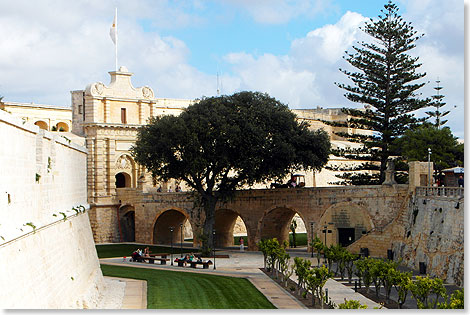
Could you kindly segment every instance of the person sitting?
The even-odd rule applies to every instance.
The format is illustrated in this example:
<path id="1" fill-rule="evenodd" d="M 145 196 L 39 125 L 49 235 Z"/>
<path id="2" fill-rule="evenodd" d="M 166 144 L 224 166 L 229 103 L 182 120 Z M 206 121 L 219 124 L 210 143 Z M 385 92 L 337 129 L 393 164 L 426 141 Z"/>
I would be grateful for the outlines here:
<path id="1" fill-rule="evenodd" d="M 150 256 L 150 251 L 148 246 L 146 247 L 145 248 L 143 254 L 145 256 Z"/>
<path id="2" fill-rule="evenodd" d="M 190 260 L 190 258 L 189 254 L 186 254 L 183 260 L 183 267 L 186 267 L 187 262 L 191 261 Z"/>
<path id="3" fill-rule="evenodd" d="M 142 256 L 142 251 L 139 249 L 137 249 L 137 250 L 133 252 L 131 256 L 133 261 L 141 262 L 143 261 Z"/>

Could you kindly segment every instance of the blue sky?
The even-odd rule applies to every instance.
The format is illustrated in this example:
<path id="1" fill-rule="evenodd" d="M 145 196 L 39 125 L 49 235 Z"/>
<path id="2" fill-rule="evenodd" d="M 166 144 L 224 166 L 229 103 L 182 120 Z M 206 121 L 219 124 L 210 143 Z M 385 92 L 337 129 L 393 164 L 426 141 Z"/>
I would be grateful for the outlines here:
<path id="1" fill-rule="evenodd" d="M 70 105 L 70 91 L 84 89 L 88 84 L 99 81 L 108 84 L 110 79 L 108 72 L 114 70 L 114 46 L 108 34 L 116 6 L 118 10 L 119 65 L 125 65 L 133 74 L 132 81 L 135 86 L 147 85 L 153 88 L 157 97 L 192 99 L 216 94 L 218 71 L 221 92 L 227 95 L 244 89 L 265 92 L 294 108 L 359 107 L 363 105 L 348 102 L 333 82 L 349 82 L 337 69 L 349 67 L 342 57 L 360 40 L 370 40 L 358 29 L 367 19 L 377 17 L 387 0 L 228 0 L 210 1 L 196 0 L 174 1 L 165 0 L 103 1 L 84 0 L 68 1 L 42 0 L 18 0 L 13 2 L 0 1 L 0 93 L 7 101 L 30 102 L 66 106 Z M 421 91 L 424 97 L 434 94 L 434 82 L 439 77 L 450 113 L 448 125 L 457 137 L 464 138 L 464 2 L 457 0 L 396 0 L 402 16 L 425 35 L 410 53 L 419 57 L 423 65 L 418 71 L 428 73 L 424 81 L 430 81 Z"/>

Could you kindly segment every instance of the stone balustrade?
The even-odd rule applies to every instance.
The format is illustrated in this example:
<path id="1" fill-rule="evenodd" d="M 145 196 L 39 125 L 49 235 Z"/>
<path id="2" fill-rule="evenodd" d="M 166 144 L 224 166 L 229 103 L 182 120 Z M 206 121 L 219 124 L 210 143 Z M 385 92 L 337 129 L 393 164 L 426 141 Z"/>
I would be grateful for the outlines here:
<path id="1" fill-rule="evenodd" d="M 439 187 L 419 186 L 421 187 L 416 187 L 416 196 L 429 196 L 440 197 L 455 198 L 459 198 L 464 196 L 464 188 L 462 187 Z"/>

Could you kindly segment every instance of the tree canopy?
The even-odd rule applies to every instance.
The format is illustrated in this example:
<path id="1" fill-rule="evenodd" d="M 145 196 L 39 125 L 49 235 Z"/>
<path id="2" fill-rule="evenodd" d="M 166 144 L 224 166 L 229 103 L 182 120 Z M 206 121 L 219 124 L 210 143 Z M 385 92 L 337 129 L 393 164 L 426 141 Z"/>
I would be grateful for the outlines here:
<path id="1" fill-rule="evenodd" d="M 401 155 L 409 161 L 427 161 L 428 157 L 428 148 L 432 150 L 431 159 L 435 166 L 435 171 L 438 172 L 446 168 L 457 166 L 463 166 L 463 157 L 464 145 L 457 142 L 457 138 L 452 135 L 451 130 L 447 127 L 439 129 L 437 126 L 427 123 L 406 131 L 403 136 L 395 140 L 394 145 Z"/>
<path id="2" fill-rule="evenodd" d="M 425 73 L 418 73 L 417 69 L 422 65 L 418 62 L 419 57 L 411 57 L 407 52 L 416 47 L 415 42 L 424 35 L 417 35 L 411 23 L 405 21 L 398 13 L 399 8 L 389 0 L 376 21 L 372 20 L 366 23 L 362 30 L 371 37 L 371 42 L 362 42 L 357 46 L 353 46 L 354 52 L 350 53 L 346 52 L 345 60 L 359 71 L 357 72 L 340 69 L 353 83 L 353 85 L 339 83 L 335 84 L 346 91 L 345 96 L 349 101 L 365 104 L 366 110 L 350 109 L 342 109 L 353 117 L 344 125 L 352 127 L 374 131 L 371 136 L 343 134 L 343 136 L 353 141 L 364 143 L 366 149 L 370 150 L 371 157 L 380 162 L 380 184 L 384 179 L 384 173 L 386 169 L 386 164 L 391 154 L 390 149 L 392 142 L 409 128 L 423 120 L 415 118 L 413 112 L 428 105 L 429 99 L 420 99 L 417 91 L 426 83 L 417 81 L 425 76 Z"/>
<path id="3" fill-rule="evenodd" d="M 330 150 L 329 136 L 323 130 L 311 131 L 306 123 L 297 121 L 296 116 L 285 105 L 266 94 L 255 92 L 242 92 L 227 96 L 204 98 L 189 106 L 178 116 L 169 116 L 155 117 L 139 130 L 132 152 L 137 162 L 147 168 L 156 179 L 165 181 L 172 179 L 185 181 L 200 197 L 205 214 L 204 235 L 209 239 L 213 238 L 211 232 L 214 223 L 215 205 L 219 199 L 231 194 L 235 190 L 243 186 L 283 178 L 295 169 L 319 169 L 327 163 Z"/>

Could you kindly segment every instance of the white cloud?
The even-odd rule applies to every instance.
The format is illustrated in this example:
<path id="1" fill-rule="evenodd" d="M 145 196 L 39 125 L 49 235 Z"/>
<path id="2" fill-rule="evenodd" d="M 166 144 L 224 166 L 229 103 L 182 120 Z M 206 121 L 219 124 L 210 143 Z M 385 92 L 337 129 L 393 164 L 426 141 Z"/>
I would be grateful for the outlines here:
<path id="1" fill-rule="evenodd" d="M 310 108 L 318 106 L 331 107 L 341 107 L 344 100 L 341 90 L 335 86 L 333 82 L 343 79 L 338 69 L 343 62 L 342 57 L 344 52 L 358 37 L 358 26 L 366 19 L 359 14 L 348 12 L 335 24 L 322 27 L 309 32 L 306 37 L 297 39 L 292 42 L 291 49 L 288 55 L 276 56 L 268 53 L 258 57 L 244 53 L 233 53 L 226 56 L 226 60 L 231 66 L 233 73 L 240 79 L 238 89 L 257 90 L 268 93 L 286 103 L 292 108 Z"/>
<path id="2" fill-rule="evenodd" d="M 114 47 L 108 33 L 114 13 L 114 3 L 88 0 L 64 2 L 50 0 L 32 1 L 20 0 L 13 3 L 0 2 L 0 93 L 6 100 L 68 105 L 70 101 L 69 90 L 84 89 L 87 84 L 96 81 L 109 82 L 108 70 L 114 70 Z M 224 59 L 231 71 L 221 75 L 222 93 L 227 94 L 242 90 L 254 90 L 266 92 L 295 108 L 333 107 L 352 106 L 343 96 L 343 92 L 333 82 L 348 82 L 346 77 L 337 69 L 351 67 L 342 59 L 345 50 L 351 51 L 352 45 L 367 36 L 357 28 L 366 18 L 356 12 L 347 12 L 337 23 L 310 30 L 304 37 L 293 40 L 287 55 L 277 55 L 267 52 L 256 54 L 233 52 L 226 55 Z M 135 86 L 150 85 L 159 97 L 190 98 L 214 95 L 216 90 L 216 75 L 205 73 L 190 65 L 191 50 L 181 39 L 143 30 L 140 22 L 147 19 L 161 28 L 170 29 L 186 27 L 195 23 L 207 23 L 199 14 L 207 4 L 198 0 L 172 5 L 167 1 L 136 0 L 131 2 L 119 0 L 119 63 L 135 73 L 133 80 Z M 460 1 L 440 2 L 436 0 L 406 0 L 400 5 L 406 21 L 411 21 L 417 30 L 426 34 L 418 43 L 413 53 L 419 56 L 423 66 L 418 71 L 428 73 L 427 79 L 432 83 L 422 90 L 425 96 L 433 95 L 434 82 L 439 77 L 442 83 L 445 100 L 450 106 L 458 105 L 448 117 L 451 128 L 459 137 L 463 137 L 464 124 L 463 83 L 464 79 L 463 36 L 463 6 Z M 259 23 L 282 23 L 306 14 L 318 14 L 323 2 L 302 0 L 296 1 L 281 0 L 271 1 L 225 0 L 241 10 L 246 10 Z"/>

